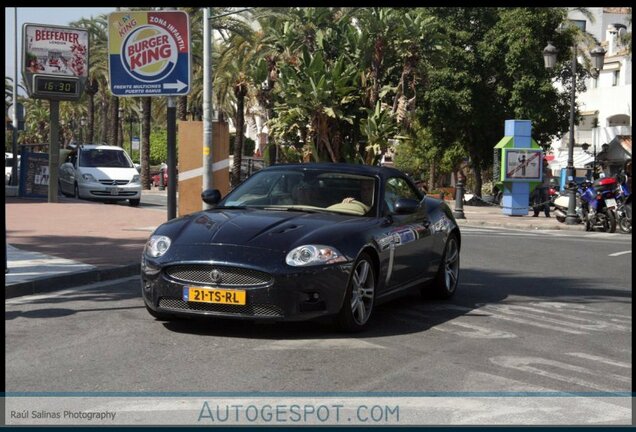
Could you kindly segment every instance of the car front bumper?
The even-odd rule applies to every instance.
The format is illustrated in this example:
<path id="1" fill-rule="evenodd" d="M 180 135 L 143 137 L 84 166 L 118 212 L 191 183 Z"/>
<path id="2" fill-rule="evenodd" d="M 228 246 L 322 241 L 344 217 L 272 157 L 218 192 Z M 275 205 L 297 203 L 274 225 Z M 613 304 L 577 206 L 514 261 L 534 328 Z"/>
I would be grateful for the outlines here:
<path id="1" fill-rule="evenodd" d="M 342 306 L 350 274 L 352 263 L 300 268 L 288 266 L 284 262 L 284 254 L 279 251 L 269 251 L 265 253 L 262 249 L 242 248 L 240 255 L 242 259 L 236 259 L 236 254 L 228 253 L 230 260 L 179 260 L 161 263 L 145 257 L 142 258 L 141 285 L 142 296 L 147 306 L 160 313 L 196 317 L 220 317 L 257 320 L 290 321 L 300 321 L 338 313 Z M 255 286 L 244 286 L 204 283 L 174 277 L 174 268 L 193 265 L 210 270 L 217 269 L 224 271 L 233 269 L 250 272 L 258 272 L 263 275 L 262 282 Z M 245 305 L 192 302 L 187 300 L 183 290 L 190 286 L 213 289 L 234 290 L 244 290 L 246 297 Z M 205 251 L 206 247 L 198 246 L 188 252 L 194 256 L 201 256 Z M 208 246 L 207 248 L 236 250 L 237 246 Z"/>
<path id="2" fill-rule="evenodd" d="M 78 185 L 80 197 L 85 199 L 108 200 L 141 199 L 141 184 L 137 183 L 133 183 L 122 185 L 106 185 L 99 183 L 79 183 Z"/>

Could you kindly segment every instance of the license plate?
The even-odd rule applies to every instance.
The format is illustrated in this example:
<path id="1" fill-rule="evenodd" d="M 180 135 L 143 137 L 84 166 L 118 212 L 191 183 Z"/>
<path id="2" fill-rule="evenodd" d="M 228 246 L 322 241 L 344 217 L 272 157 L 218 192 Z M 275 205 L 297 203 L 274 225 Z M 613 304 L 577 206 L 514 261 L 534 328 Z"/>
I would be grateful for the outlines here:
<path id="1" fill-rule="evenodd" d="M 605 203 L 606 207 L 610 208 L 618 206 L 617 205 L 616 201 L 617 200 L 609 198 L 611 199 L 605 199 Z"/>
<path id="2" fill-rule="evenodd" d="M 119 189 L 117 188 L 107 188 L 107 191 L 110 192 L 111 195 L 115 195 L 115 196 L 119 194 Z"/>
<path id="3" fill-rule="evenodd" d="M 184 287 L 183 292 L 183 300 L 185 301 L 207 303 L 223 304 L 244 305 L 246 304 L 246 292 L 243 290 L 210 289 L 201 287 Z"/>

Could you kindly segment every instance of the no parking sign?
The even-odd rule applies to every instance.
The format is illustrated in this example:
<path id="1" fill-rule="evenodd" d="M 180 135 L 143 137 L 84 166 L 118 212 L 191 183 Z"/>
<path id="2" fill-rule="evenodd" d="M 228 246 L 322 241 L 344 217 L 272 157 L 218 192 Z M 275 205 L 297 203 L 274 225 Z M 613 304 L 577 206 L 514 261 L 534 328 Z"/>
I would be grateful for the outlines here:
<path id="1" fill-rule="evenodd" d="M 185 11 L 138 11 L 114 12 L 109 15 L 109 68 L 111 92 L 116 96 L 182 96 L 190 93 L 191 71 L 190 37 L 189 16 Z"/>

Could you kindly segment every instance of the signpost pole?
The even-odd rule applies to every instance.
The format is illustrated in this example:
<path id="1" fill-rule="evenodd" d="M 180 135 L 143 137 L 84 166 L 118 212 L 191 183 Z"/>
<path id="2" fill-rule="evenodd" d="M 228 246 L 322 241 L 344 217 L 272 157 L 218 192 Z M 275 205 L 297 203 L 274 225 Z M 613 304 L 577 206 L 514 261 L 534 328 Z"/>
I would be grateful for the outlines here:
<path id="1" fill-rule="evenodd" d="M 49 156 L 48 171 L 49 169 L 48 198 L 48 203 L 58 203 L 58 177 L 59 155 L 59 101 L 50 99 L 49 104 L 50 102 L 50 133 Z"/>
<path id="2" fill-rule="evenodd" d="M 18 76 L 18 53 L 17 42 L 18 38 L 17 21 L 17 6 L 14 10 L 14 28 L 15 32 L 14 43 L 14 77 L 12 98 L 12 102 L 14 107 L 12 119 L 12 124 L 13 128 L 12 133 L 12 151 L 13 155 L 11 177 L 11 186 L 16 186 L 18 182 L 17 174 L 18 170 L 18 147 L 17 143 L 18 139 L 18 107 L 17 90 L 19 81 Z"/>
<path id="3" fill-rule="evenodd" d="M 176 218 L 176 189 L 177 183 L 176 179 L 177 175 L 176 164 L 176 104 L 174 96 L 169 96 L 167 102 L 167 154 L 168 174 L 167 215 L 168 220 Z"/>

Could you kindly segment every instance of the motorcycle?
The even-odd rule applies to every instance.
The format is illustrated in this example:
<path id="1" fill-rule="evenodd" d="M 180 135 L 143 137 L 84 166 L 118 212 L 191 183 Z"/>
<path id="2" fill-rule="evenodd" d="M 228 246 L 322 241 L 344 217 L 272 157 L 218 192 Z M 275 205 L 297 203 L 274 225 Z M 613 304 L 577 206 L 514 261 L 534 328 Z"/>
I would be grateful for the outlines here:
<path id="1" fill-rule="evenodd" d="M 616 215 L 617 203 L 615 197 L 615 193 L 617 182 L 615 178 L 600 178 L 592 183 L 586 182 L 584 188 L 580 194 L 582 202 L 587 203 L 583 206 L 584 212 L 585 231 L 601 230 L 605 232 L 614 233 L 616 230 L 617 220 Z"/>
<path id="2" fill-rule="evenodd" d="M 632 228 L 631 225 L 632 201 L 631 195 L 625 182 L 620 182 L 615 190 L 615 198 L 617 202 L 616 216 L 617 218 L 617 224 L 620 230 L 625 233 L 631 233 Z"/>

